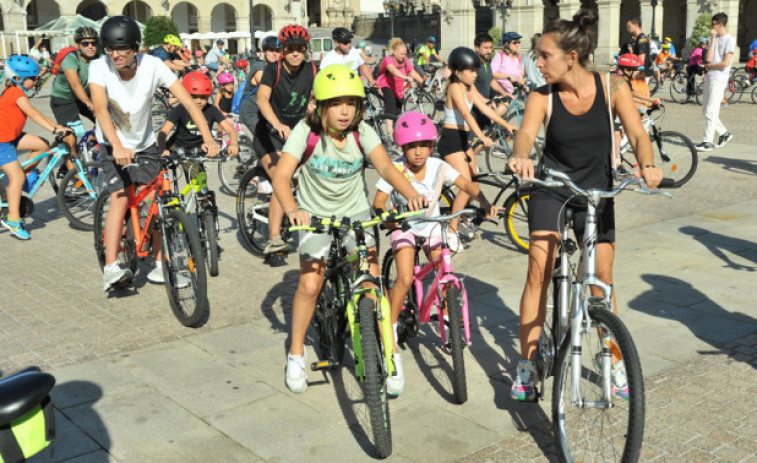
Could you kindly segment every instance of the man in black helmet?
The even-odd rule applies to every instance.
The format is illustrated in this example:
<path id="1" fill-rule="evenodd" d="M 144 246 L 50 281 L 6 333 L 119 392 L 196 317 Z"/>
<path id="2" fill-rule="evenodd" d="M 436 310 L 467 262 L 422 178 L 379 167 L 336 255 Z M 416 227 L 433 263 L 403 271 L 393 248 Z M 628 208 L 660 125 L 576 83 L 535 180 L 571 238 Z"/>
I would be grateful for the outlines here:
<path id="1" fill-rule="evenodd" d="M 209 157 L 213 157 L 219 152 L 204 116 L 187 91 L 168 67 L 158 58 L 138 52 L 141 39 L 141 32 L 136 22 L 128 16 L 113 16 L 103 23 L 100 34 L 106 55 L 90 63 L 89 78 L 91 96 L 97 122 L 96 131 L 97 140 L 114 160 L 103 162 L 103 169 L 110 194 L 110 205 L 106 216 L 105 233 L 105 264 L 103 270 L 104 291 L 110 290 L 113 286 L 129 282 L 134 277 L 130 269 L 120 267 L 117 258 L 124 217 L 129 199 L 126 188 L 136 184 L 148 184 L 159 174 L 159 166 L 153 161 L 142 162 L 127 169 L 123 169 L 142 153 L 154 156 L 160 155 L 152 127 L 151 109 L 152 95 L 158 87 L 166 87 L 187 110 L 202 136 L 204 149 Z M 153 232 L 153 249 L 155 257 L 155 266 L 146 279 L 153 283 L 163 283 L 160 233 Z M 189 284 L 188 278 L 178 274 L 176 283 L 179 287 Z"/>
<path id="2" fill-rule="evenodd" d="M 57 123 L 72 128 L 74 135 L 68 136 L 63 140 L 71 153 L 76 153 L 75 145 L 76 137 L 81 137 L 85 132 L 80 116 L 81 115 L 94 122 L 93 106 L 88 89 L 89 63 L 98 57 L 99 39 L 99 34 L 96 29 L 89 27 L 79 27 L 74 34 L 74 40 L 77 45 L 78 50 L 68 53 L 60 62 L 60 70 L 53 83 L 50 98 L 50 107 Z M 67 161 L 68 168 L 73 168 L 71 162 Z"/>
<path id="3" fill-rule="evenodd" d="M 369 67 L 362 58 L 359 50 L 353 47 L 351 41 L 354 36 L 347 28 L 339 27 L 332 30 L 332 38 L 335 44 L 335 48 L 327 53 L 320 62 L 320 69 L 324 69 L 330 65 L 335 64 L 340 64 L 348 66 L 354 71 L 362 75 L 371 87 L 375 87 L 375 80 Z"/>

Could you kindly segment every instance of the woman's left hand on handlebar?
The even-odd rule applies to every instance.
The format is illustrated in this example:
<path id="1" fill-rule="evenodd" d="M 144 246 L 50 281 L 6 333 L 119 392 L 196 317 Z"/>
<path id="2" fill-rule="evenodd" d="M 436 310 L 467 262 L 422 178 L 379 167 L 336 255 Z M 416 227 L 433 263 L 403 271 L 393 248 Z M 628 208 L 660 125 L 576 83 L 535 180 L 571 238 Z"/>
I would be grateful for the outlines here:
<path id="1" fill-rule="evenodd" d="M 526 181 L 534 179 L 534 165 L 532 160 L 528 158 L 524 158 L 512 157 L 508 162 L 508 167 L 511 172 L 520 176 L 522 180 Z"/>

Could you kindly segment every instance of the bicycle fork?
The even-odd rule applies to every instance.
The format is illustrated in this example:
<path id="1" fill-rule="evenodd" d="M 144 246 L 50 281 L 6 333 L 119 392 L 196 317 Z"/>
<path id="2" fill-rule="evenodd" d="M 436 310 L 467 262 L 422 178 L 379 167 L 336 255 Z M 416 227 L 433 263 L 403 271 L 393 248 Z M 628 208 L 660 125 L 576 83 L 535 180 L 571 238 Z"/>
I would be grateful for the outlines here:
<path id="1" fill-rule="evenodd" d="M 348 320 L 355 358 L 355 373 L 358 380 L 363 381 L 365 378 L 364 363 L 360 360 L 363 358 L 362 346 L 360 334 L 360 324 L 356 322 L 358 308 L 360 299 L 367 296 L 370 291 L 377 298 L 378 310 L 379 329 L 383 346 L 384 360 L 387 376 L 394 376 L 395 370 L 393 359 L 393 347 L 394 343 L 392 326 L 391 321 L 391 310 L 388 298 L 374 290 L 357 291 L 348 303 L 346 310 Z"/>

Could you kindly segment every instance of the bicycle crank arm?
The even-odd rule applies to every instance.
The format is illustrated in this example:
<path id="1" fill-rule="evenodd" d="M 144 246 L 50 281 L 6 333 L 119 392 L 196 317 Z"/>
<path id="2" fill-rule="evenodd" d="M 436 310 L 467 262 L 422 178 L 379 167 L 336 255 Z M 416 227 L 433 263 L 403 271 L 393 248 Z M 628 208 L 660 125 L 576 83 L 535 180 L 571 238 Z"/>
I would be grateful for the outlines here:
<path id="1" fill-rule="evenodd" d="M 333 370 L 337 369 L 341 366 L 340 363 L 329 360 L 323 360 L 325 361 L 315 362 L 311 363 L 311 371 Z"/>

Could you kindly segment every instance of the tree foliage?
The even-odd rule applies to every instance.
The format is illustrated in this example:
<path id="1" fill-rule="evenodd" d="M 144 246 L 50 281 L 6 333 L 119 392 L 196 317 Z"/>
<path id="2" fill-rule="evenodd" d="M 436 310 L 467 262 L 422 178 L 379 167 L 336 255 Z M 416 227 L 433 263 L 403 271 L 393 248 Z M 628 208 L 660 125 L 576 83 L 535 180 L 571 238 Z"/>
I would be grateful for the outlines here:
<path id="1" fill-rule="evenodd" d="M 711 23 L 712 15 L 708 14 L 703 14 L 697 18 L 693 27 L 691 36 L 687 40 L 687 46 L 690 51 L 695 49 L 699 42 L 700 38 L 709 38 L 710 36 Z"/>
<path id="2" fill-rule="evenodd" d="M 492 27 L 488 32 L 492 37 L 494 40 L 493 44 L 494 43 L 496 45 L 500 44 L 501 38 L 503 34 L 502 29 L 498 27 Z"/>
<path id="3" fill-rule="evenodd" d="M 162 16 L 152 16 L 147 20 L 143 34 L 142 45 L 152 46 L 162 44 L 165 36 L 169 34 L 179 35 L 178 28 L 177 26 L 170 17 Z"/>

